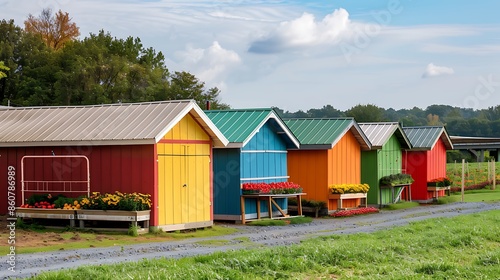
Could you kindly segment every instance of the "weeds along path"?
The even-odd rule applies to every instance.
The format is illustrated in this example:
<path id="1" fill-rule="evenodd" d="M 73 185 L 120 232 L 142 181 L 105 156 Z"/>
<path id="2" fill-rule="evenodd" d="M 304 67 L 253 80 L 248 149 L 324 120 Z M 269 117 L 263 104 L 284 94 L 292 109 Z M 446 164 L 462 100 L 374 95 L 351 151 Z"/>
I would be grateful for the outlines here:
<path id="1" fill-rule="evenodd" d="M 432 218 L 449 217 L 491 210 L 500 209 L 500 203 L 451 203 L 453 204 L 421 206 L 409 209 L 390 211 L 384 211 L 374 214 L 345 218 L 319 218 L 308 224 L 268 227 L 258 227 L 228 224 L 221 225 L 240 229 L 237 233 L 218 237 L 200 238 L 195 238 L 178 241 L 173 241 L 102 248 L 96 248 L 17 255 L 16 274 L 6 270 L 7 256 L 0 256 L 0 279 L 7 279 L 11 277 L 29 277 L 44 271 L 72 268 L 84 265 L 96 265 L 130 261 L 136 261 L 146 258 L 178 258 L 224 251 L 256 248 L 260 246 L 275 246 L 295 244 L 302 240 L 314 237 L 336 234 L 367 233 L 403 225 L 413 222 Z"/>

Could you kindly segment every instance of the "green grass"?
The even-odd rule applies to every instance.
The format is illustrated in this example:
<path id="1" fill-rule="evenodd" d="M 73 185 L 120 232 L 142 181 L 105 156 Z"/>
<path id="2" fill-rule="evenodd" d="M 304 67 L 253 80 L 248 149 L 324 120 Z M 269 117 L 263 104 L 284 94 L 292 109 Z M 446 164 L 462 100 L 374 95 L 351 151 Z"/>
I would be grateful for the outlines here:
<path id="1" fill-rule="evenodd" d="M 97 234 L 93 231 L 73 229 L 69 231 L 65 229 L 38 229 L 18 230 L 16 233 L 17 237 L 21 240 L 19 245 L 16 248 L 16 252 L 20 254 L 55 251 L 60 250 L 69 250 L 94 247 L 103 247 L 122 246 L 139 243 L 161 242 L 165 241 L 201 237 L 206 237 L 226 235 L 236 232 L 238 230 L 230 227 L 214 225 L 213 227 L 202 229 L 193 230 L 181 232 L 165 232 L 159 231 L 155 233 L 142 234 L 136 237 L 131 236 L 124 232 L 105 232 Z M 33 233 L 41 234 L 39 238 L 44 239 L 44 236 L 57 236 L 61 239 L 54 244 L 46 243 L 41 246 L 31 247 L 23 246 L 23 236 L 29 236 Z M 0 246 L 0 254 L 4 255 L 8 253 L 8 246 Z M 0 238 L 7 238 L 7 233 L 5 234 L 0 234 Z"/>
<path id="2" fill-rule="evenodd" d="M 402 201 L 404 202 L 399 202 L 394 204 L 390 204 L 383 208 L 385 210 L 395 210 L 406 209 L 416 207 L 418 207 L 420 204 L 418 202 Z"/>
<path id="3" fill-rule="evenodd" d="M 477 190 L 473 190 L 464 192 L 464 202 L 499 202 L 500 200 L 500 186 L 498 186 L 495 190 L 487 189 Z M 450 197 L 455 197 L 452 199 L 456 199 L 456 201 L 461 201 L 461 193 L 455 193 Z"/>
<path id="4" fill-rule="evenodd" d="M 385 279 L 498 279 L 500 272 L 500 210 L 449 218 L 432 219 L 413 223 L 407 226 L 366 234 L 336 235 L 308 240 L 296 245 L 217 253 L 180 259 L 156 259 L 110 265 L 88 266 L 70 270 L 42 273 L 32 279 L 114 279 L 118 278 L 129 279 Z"/>

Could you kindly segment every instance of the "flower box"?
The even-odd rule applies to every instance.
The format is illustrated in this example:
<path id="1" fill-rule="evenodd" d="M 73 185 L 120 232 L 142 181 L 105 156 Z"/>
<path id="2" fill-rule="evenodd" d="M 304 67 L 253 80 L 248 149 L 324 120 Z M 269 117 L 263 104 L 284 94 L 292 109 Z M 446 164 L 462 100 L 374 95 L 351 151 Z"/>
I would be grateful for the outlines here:
<path id="1" fill-rule="evenodd" d="M 18 207 L 20 208 L 16 208 L 16 217 L 20 218 L 43 219 L 70 220 L 70 227 L 74 227 L 75 220 L 76 216 L 75 210 L 57 209 L 53 209 L 31 208 L 22 208 Z"/>
<path id="2" fill-rule="evenodd" d="M 150 210 L 138 211 L 109 210 L 93 210 L 81 209 L 76 211 L 78 220 L 93 220 L 116 221 L 128 221 L 133 222 L 149 220 L 150 218 Z"/>
<path id="3" fill-rule="evenodd" d="M 149 229 L 150 210 L 136 211 L 112 210 L 98 210 L 80 209 L 76 210 L 77 218 L 80 222 L 80 228 L 84 228 L 84 221 L 88 220 L 95 221 L 104 221 L 131 222 L 133 226 L 137 226 L 139 222 L 144 222 L 143 228 Z"/>
<path id="4" fill-rule="evenodd" d="M 365 193 L 347 193 L 345 194 L 329 194 L 329 199 L 349 199 L 362 198 L 366 198 L 367 196 L 367 194 Z"/>
<path id="5" fill-rule="evenodd" d="M 347 193 L 343 194 L 329 194 L 328 199 L 331 200 L 336 200 L 336 208 L 338 209 L 332 209 L 332 206 L 329 206 L 329 210 L 334 210 L 350 208 L 354 208 L 360 206 L 361 206 L 361 201 L 363 198 L 364 202 L 364 207 L 367 207 L 367 193 Z M 344 207 L 344 203 L 343 205 L 344 200 L 353 200 L 358 204 L 358 198 L 360 204 L 358 205 L 353 206 L 355 207 Z"/>
<path id="6" fill-rule="evenodd" d="M 282 182 L 262 183 L 264 182 L 256 183 L 249 182 L 241 184 L 242 194 L 295 194 L 302 193 L 303 189 L 298 185 L 292 182 Z"/>

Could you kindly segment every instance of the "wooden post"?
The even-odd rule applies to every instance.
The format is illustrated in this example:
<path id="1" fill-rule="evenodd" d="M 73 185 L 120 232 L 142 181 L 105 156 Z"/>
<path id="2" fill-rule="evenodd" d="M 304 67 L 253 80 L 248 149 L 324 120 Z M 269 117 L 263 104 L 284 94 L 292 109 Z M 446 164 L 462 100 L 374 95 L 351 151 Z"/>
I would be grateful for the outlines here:
<path id="1" fill-rule="evenodd" d="M 496 164 L 494 159 L 492 160 L 493 170 L 492 168 L 493 172 L 492 172 L 493 174 L 493 184 L 492 189 L 495 190 L 496 186 Z"/>
<path id="2" fill-rule="evenodd" d="M 465 177 L 464 179 L 465 175 L 465 159 L 462 159 L 462 176 L 461 193 L 461 201 L 464 202 L 464 191 Z"/>
<path id="3" fill-rule="evenodd" d="M 487 180 L 490 181 L 491 181 L 491 161 L 488 161 L 487 165 L 488 175 Z"/>

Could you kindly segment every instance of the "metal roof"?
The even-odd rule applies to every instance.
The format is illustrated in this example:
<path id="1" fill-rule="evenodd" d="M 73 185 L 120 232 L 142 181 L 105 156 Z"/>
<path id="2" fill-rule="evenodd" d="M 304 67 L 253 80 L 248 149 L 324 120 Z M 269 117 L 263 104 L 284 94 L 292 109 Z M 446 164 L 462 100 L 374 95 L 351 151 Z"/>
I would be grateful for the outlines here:
<path id="1" fill-rule="evenodd" d="M 360 128 L 361 128 L 371 143 L 372 145 L 372 149 L 381 149 L 384 144 L 395 134 L 403 149 L 410 149 L 411 145 L 409 140 L 398 122 L 374 122 L 372 123 L 359 123 Z"/>
<path id="2" fill-rule="evenodd" d="M 453 144 L 454 149 L 462 150 L 475 149 L 500 149 L 500 138 L 494 137 L 477 137 L 457 136 L 449 136 Z"/>
<path id="3" fill-rule="evenodd" d="M 43 146 L 66 145 L 115 145 L 138 144 L 155 144 L 186 115 L 189 114 L 204 128 L 214 141 L 215 146 L 225 146 L 229 142 L 204 113 L 202 109 L 192 100 L 171 101 L 98 105 L 86 106 L 48 107 L 20 107 L 5 109 L 0 109 L 0 146 Z"/>
<path id="4" fill-rule="evenodd" d="M 274 128 L 281 134 L 286 135 L 285 140 L 292 146 L 299 147 L 299 142 L 293 134 L 283 122 L 283 121 L 275 112 L 272 108 L 261 108 L 259 109 L 243 109 L 221 110 L 206 110 L 205 113 L 229 141 L 228 147 L 242 147 L 246 145 L 266 122 L 270 121 Z"/>
<path id="5" fill-rule="evenodd" d="M 409 150 L 431 150 L 440 138 L 443 142 L 447 150 L 453 150 L 453 145 L 447 132 L 444 126 L 422 126 L 418 127 L 402 127 L 407 136 L 410 142 L 413 147 Z"/>
<path id="6" fill-rule="evenodd" d="M 353 118 L 299 118 L 297 119 L 286 119 L 285 123 L 295 135 L 298 138 L 302 148 L 307 149 L 329 149 L 335 146 L 335 145 L 348 131 L 352 132 L 363 150 L 371 150 L 371 144 L 366 136 Z"/>

